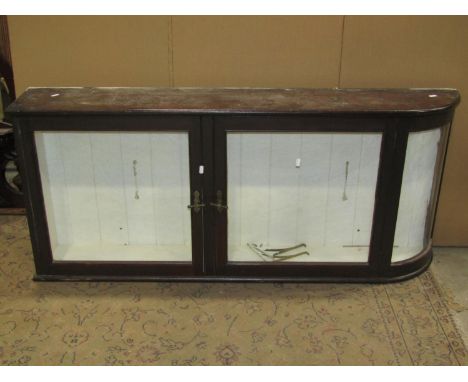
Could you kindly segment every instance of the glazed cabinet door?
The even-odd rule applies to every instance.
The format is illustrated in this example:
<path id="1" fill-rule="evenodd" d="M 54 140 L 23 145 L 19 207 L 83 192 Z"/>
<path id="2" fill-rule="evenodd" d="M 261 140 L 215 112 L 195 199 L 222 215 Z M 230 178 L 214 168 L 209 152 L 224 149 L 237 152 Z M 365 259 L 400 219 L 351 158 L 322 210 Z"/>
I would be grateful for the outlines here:
<path id="1" fill-rule="evenodd" d="M 408 136 L 400 197 L 392 255 L 392 263 L 398 263 L 416 257 L 429 246 L 432 235 L 432 226 L 434 218 L 436 203 L 449 131 L 449 124 L 429 130 L 410 132 Z"/>
<path id="2" fill-rule="evenodd" d="M 117 118 L 83 117 L 67 118 L 36 119 L 27 125 L 20 122 L 22 133 L 31 147 L 23 147 L 23 155 L 36 162 L 36 173 L 32 174 L 29 190 L 30 197 L 43 199 L 41 203 L 35 203 L 34 225 L 45 227 L 37 234 L 37 244 L 40 248 L 39 271 L 48 274 L 60 273 L 100 275 L 106 276 L 121 275 L 194 275 L 203 273 L 202 244 L 201 240 L 203 192 L 198 171 L 200 159 L 200 127 L 197 118 L 179 117 L 121 117 Z"/>
<path id="3" fill-rule="evenodd" d="M 377 179 L 379 167 L 382 133 L 379 127 L 371 124 L 356 125 L 356 132 L 347 123 L 330 125 L 325 119 L 281 117 L 220 118 L 215 119 L 215 171 L 212 209 L 217 240 L 216 250 L 217 273 L 230 275 L 271 276 L 286 277 L 343 276 L 343 272 L 368 272 Z"/>

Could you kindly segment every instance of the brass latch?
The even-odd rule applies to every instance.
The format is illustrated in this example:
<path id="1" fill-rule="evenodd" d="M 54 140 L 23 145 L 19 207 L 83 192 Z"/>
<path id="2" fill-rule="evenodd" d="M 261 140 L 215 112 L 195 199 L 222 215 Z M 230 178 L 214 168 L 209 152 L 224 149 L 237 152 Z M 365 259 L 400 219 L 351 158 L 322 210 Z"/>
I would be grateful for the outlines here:
<path id="1" fill-rule="evenodd" d="M 217 197 L 216 203 L 210 203 L 210 206 L 216 207 L 219 213 L 220 213 L 224 210 L 222 209 L 227 209 L 228 207 L 227 205 L 223 205 L 222 191 L 220 190 L 219 189 L 216 193 L 216 197 Z"/>
<path id="2" fill-rule="evenodd" d="M 193 203 L 192 205 L 188 205 L 187 208 L 192 209 L 193 209 L 194 212 L 197 213 L 201 210 L 202 207 L 205 207 L 205 204 L 201 203 L 200 196 L 200 192 L 198 191 L 194 191 L 193 194 Z"/>

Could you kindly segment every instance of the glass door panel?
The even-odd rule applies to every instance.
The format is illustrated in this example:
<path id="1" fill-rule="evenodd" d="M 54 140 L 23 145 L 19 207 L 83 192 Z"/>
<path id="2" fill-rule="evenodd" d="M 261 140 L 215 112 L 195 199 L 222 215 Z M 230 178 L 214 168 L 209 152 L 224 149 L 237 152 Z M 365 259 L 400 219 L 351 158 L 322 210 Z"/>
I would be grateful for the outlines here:
<path id="1" fill-rule="evenodd" d="M 446 145 L 448 126 L 445 128 L 409 133 L 405 161 L 394 242 L 392 257 L 392 262 L 407 260 L 417 255 L 425 249 L 429 243 L 437 193 L 434 186 L 438 184 L 436 171 L 440 177 L 444 153 L 442 149 Z"/>
<path id="2" fill-rule="evenodd" d="M 145 261 L 192 262 L 191 233 L 191 213 L 187 207 L 190 203 L 190 182 L 188 132 L 80 132 L 49 131 L 34 132 L 53 259 L 64 261 Z"/>
<path id="3" fill-rule="evenodd" d="M 299 133 L 227 132 L 228 262 L 355 262 L 364 263 L 368 260 L 381 141 L 381 133 Z"/>

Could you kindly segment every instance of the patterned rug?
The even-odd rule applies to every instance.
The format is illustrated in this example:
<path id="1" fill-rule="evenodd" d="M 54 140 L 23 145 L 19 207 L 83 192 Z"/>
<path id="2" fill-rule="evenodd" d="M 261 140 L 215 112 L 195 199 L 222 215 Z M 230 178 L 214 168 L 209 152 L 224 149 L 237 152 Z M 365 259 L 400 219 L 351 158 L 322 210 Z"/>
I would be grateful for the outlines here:
<path id="1" fill-rule="evenodd" d="M 403 283 L 379 285 L 324 284 L 154 283 L 81 282 L 49 283 L 32 282 L 33 260 L 25 217 L 0 216 L 0 365 L 468 365 L 468 355 L 449 313 L 444 297 L 430 272 Z"/>

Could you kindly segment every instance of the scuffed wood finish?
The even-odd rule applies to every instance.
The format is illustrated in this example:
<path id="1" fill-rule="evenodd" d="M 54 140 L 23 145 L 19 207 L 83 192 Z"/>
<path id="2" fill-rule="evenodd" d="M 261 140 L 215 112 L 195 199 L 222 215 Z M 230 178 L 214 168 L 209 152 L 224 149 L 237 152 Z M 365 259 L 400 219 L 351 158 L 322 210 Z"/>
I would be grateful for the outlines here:
<path id="1" fill-rule="evenodd" d="M 120 113 L 179 114 L 184 113 L 249 114 L 332 114 L 336 113 L 357 114 L 391 113 L 418 114 L 445 110 L 456 106 L 460 99 L 458 91 L 453 89 L 304 89 L 230 88 L 29 88 L 7 111 L 12 114 L 21 113 L 43 114 L 52 113 L 72 114 L 76 113 L 107 114 Z"/>
<path id="2" fill-rule="evenodd" d="M 415 276 L 428 268 L 432 258 L 430 228 L 433 217 L 429 211 L 424 230 L 427 244 L 420 253 L 409 259 L 392 263 L 395 234 L 409 134 L 437 129 L 443 126 L 449 131 L 455 107 L 460 99 L 459 92 L 449 89 L 225 89 L 113 88 L 35 88 L 28 91 L 8 109 L 13 118 L 21 168 L 25 175 L 25 191 L 29 224 L 38 280 L 115 280 L 298 281 L 395 281 Z M 190 196 L 197 191 L 204 206 L 201 213 L 191 213 L 192 261 L 139 261 L 137 257 L 127 261 L 105 261 L 96 256 L 78 261 L 57 260 L 52 257 L 51 236 L 38 157 L 38 147 L 34 140 L 35 134 L 51 132 L 65 134 L 88 133 L 91 146 L 97 144 L 96 134 L 152 133 L 167 132 L 188 132 Z M 368 211 L 373 207 L 371 228 L 369 215 L 350 231 L 343 245 L 364 245 L 369 256 L 358 261 L 348 258 L 333 262 L 329 255 L 307 262 L 229 261 L 228 256 L 228 237 L 228 214 L 233 214 L 237 206 L 228 187 L 228 163 L 232 167 L 236 160 L 229 152 L 228 134 L 253 133 L 272 134 L 288 133 L 287 143 L 274 141 L 269 149 L 257 144 L 260 150 L 267 150 L 275 175 L 293 185 L 296 175 L 295 161 L 300 157 L 303 165 L 325 163 L 322 177 L 338 192 L 327 192 L 326 206 L 330 206 L 334 195 L 341 209 L 346 208 L 348 216 L 358 217 L 348 200 L 353 200 L 351 186 L 365 184 L 366 177 L 353 177 L 353 170 L 360 161 L 372 164 L 372 185 L 362 198 Z M 266 207 L 275 223 L 281 208 L 294 210 L 294 198 L 298 197 L 312 210 L 311 229 L 318 226 L 321 205 L 313 209 L 312 202 L 294 190 L 281 201 L 276 190 L 268 195 L 273 206 Z M 381 154 L 361 159 L 362 142 L 351 139 L 353 135 L 377 134 L 382 139 L 371 148 Z M 349 136 L 336 150 L 329 149 L 316 137 L 322 133 Z M 327 224 L 339 220 L 340 226 L 330 231 L 330 238 L 334 240 L 352 226 L 333 211 L 334 219 L 327 219 Z M 98 185 L 105 175 L 115 179 L 106 169 L 118 154 L 110 153 L 99 160 Z M 130 172 L 136 155 L 144 151 L 145 141 L 135 145 L 135 155 L 124 157 Z M 274 224 L 267 226 L 276 239 L 290 231 Z M 293 145 L 299 134 L 315 138 L 307 144 Z M 263 163 L 256 159 L 241 167 L 260 169 Z M 255 214 L 265 210 L 258 202 L 251 206 L 251 196 L 249 209 Z M 310 185 L 321 189 L 319 178 L 314 172 Z M 301 221 L 293 213 L 287 224 L 293 227 Z M 214 206 L 227 203 L 230 209 L 218 211 Z M 83 165 L 88 159 L 76 158 L 77 166 Z M 432 187 L 431 198 L 437 198 L 437 188 Z M 257 183 L 262 178 L 258 175 L 248 177 Z M 439 160 L 437 164 L 439 173 L 445 161 Z M 76 184 L 93 184 L 89 178 Z M 437 150 L 445 152 L 446 140 Z M 279 158 L 275 153 L 278 146 L 282 150 Z M 122 147 L 129 144 L 129 140 L 122 139 Z M 166 220 L 168 230 L 175 226 Z"/>

